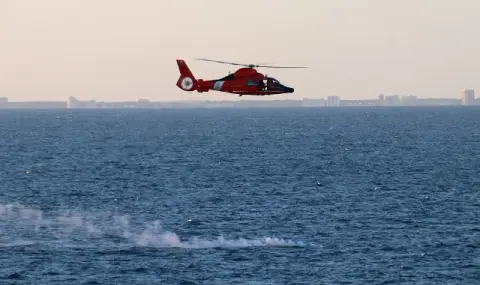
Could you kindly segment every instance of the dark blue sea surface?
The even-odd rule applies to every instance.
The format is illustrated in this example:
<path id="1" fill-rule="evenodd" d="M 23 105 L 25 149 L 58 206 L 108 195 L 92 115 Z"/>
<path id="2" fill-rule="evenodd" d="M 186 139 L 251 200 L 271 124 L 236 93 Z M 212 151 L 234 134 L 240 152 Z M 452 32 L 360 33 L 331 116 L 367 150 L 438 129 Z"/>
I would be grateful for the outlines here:
<path id="1" fill-rule="evenodd" d="M 0 284 L 463 284 L 480 284 L 480 108 L 433 107 L 429 108 L 370 108 L 138 110 L 0 110 Z"/>

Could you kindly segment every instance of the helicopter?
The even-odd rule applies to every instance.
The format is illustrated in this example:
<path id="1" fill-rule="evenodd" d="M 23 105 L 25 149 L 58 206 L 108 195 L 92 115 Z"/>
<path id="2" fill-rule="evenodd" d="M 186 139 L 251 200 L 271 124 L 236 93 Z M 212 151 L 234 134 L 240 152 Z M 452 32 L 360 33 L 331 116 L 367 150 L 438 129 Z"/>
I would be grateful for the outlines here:
<path id="1" fill-rule="evenodd" d="M 214 80 L 208 80 L 196 79 L 186 63 L 183 59 L 176 59 L 180 75 L 176 85 L 182 90 L 187 91 L 207 92 L 211 90 L 228 93 L 236 94 L 240 96 L 247 95 L 257 96 L 274 95 L 294 92 L 294 88 L 289 87 L 282 84 L 276 79 L 257 72 L 256 68 L 262 67 L 267 68 L 305 68 L 307 67 L 289 66 L 274 66 L 251 64 L 245 64 L 198 58 L 197 60 L 234 65 L 243 67 L 232 73 L 222 78 Z"/>

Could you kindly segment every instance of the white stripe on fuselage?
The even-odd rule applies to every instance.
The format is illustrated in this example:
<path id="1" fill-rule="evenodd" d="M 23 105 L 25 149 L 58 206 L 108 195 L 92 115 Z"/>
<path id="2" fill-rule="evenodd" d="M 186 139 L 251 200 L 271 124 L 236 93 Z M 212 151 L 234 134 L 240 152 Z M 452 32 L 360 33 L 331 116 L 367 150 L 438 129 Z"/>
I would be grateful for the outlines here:
<path id="1" fill-rule="evenodd" d="M 222 87 L 224 83 L 224 81 L 217 81 L 214 83 L 213 90 L 219 90 L 217 91 L 221 90 Z"/>

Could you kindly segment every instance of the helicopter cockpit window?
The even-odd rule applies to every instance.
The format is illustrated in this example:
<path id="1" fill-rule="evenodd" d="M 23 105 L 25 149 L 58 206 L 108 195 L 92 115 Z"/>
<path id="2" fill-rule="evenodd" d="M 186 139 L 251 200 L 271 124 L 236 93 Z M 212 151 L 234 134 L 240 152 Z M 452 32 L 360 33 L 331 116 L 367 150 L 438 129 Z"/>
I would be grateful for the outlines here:
<path id="1" fill-rule="evenodd" d="M 279 86 L 279 81 L 275 79 L 272 78 L 271 81 L 272 86 Z"/>

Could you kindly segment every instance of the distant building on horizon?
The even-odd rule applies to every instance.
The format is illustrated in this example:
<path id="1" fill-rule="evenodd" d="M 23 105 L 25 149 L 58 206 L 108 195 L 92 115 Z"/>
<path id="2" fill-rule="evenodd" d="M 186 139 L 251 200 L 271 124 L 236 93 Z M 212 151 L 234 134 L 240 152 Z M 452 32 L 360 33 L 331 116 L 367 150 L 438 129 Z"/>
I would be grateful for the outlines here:
<path id="1" fill-rule="evenodd" d="M 377 104 L 378 106 L 382 106 L 385 105 L 385 95 L 383 94 L 379 94 L 378 97 Z"/>
<path id="2" fill-rule="evenodd" d="M 8 98 L 6 97 L 0 97 L 0 108 L 7 108 L 8 106 Z"/>
<path id="3" fill-rule="evenodd" d="M 475 93 L 473 89 L 464 89 L 462 92 L 462 105 L 474 105 L 475 103 Z"/>
<path id="4" fill-rule="evenodd" d="M 304 107 L 308 108 L 309 107 L 325 107 L 326 105 L 326 100 L 324 99 L 313 99 L 303 98 L 301 102 L 301 106 Z"/>
<path id="5" fill-rule="evenodd" d="M 399 101 L 400 101 L 399 96 L 400 95 L 387 95 L 389 96 L 385 96 L 385 104 L 389 106 L 393 106 L 398 105 Z"/>
<path id="6" fill-rule="evenodd" d="M 73 97 L 68 97 L 68 98 L 66 102 L 66 108 L 68 109 L 87 108 L 97 108 L 98 106 L 97 102 L 95 100 L 85 101 L 80 101 Z"/>
<path id="7" fill-rule="evenodd" d="M 401 98 L 401 105 L 408 106 L 412 106 L 416 105 L 417 99 L 418 99 L 417 96 L 413 95 L 402 95 Z"/>
<path id="8" fill-rule="evenodd" d="M 340 105 L 340 100 L 339 96 L 328 96 L 327 99 L 326 106 L 329 107 L 339 107 Z"/>

